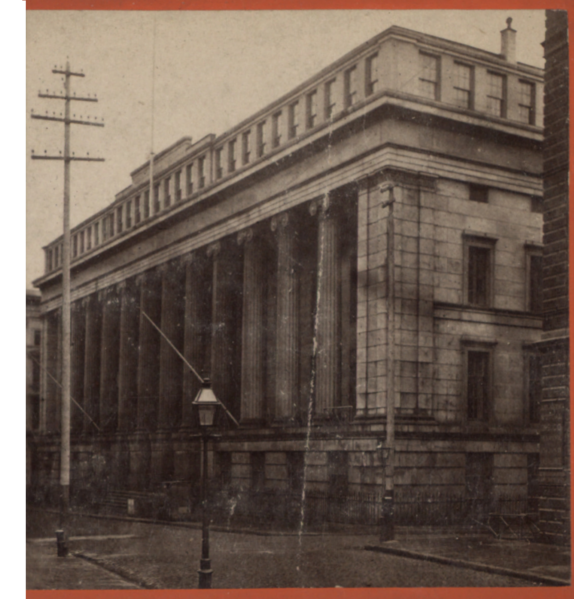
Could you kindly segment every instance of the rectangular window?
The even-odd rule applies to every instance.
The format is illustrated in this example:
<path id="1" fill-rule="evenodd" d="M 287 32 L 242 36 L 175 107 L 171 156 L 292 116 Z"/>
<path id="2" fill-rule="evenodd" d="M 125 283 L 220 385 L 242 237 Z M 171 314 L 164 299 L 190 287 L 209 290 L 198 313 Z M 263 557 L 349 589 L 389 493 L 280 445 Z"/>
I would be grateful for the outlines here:
<path id="1" fill-rule="evenodd" d="M 164 181 L 164 208 L 168 208 L 171 204 L 171 190 L 170 186 L 171 180 L 168 176 Z"/>
<path id="2" fill-rule="evenodd" d="M 134 223 L 137 224 L 139 223 L 141 219 L 140 204 L 140 197 L 139 195 L 135 197 L 134 202 Z"/>
<path id="3" fill-rule="evenodd" d="M 281 143 L 281 136 L 282 116 L 282 112 L 280 111 L 273 115 L 272 120 L 272 144 L 274 148 L 278 147 Z"/>
<path id="4" fill-rule="evenodd" d="M 328 454 L 328 493 L 330 498 L 334 500 L 343 499 L 348 495 L 348 462 L 349 454 L 344 451 L 330 451 Z"/>
<path id="5" fill-rule="evenodd" d="M 187 196 L 188 196 L 192 195 L 193 191 L 193 172 L 192 174 L 193 163 L 186 166 L 186 184 Z"/>
<path id="6" fill-rule="evenodd" d="M 287 475 L 290 491 L 295 494 L 300 494 L 302 490 L 304 473 L 304 456 L 303 452 L 287 452 L 286 456 L 287 458 Z"/>
<path id="7" fill-rule="evenodd" d="M 77 256 L 78 250 L 78 239 L 77 235 L 74 235 L 72 239 L 72 245 L 73 247 L 72 254 L 74 258 Z"/>
<path id="8" fill-rule="evenodd" d="M 198 159 L 198 184 L 200 189 L 205 187 L 205 157 L 203 156 Z"/>
<path id="9" fill-rule="evenodd" d="M 257 156 L 262 157 L 265 153 L 265 148 L 266 144 L 265 139 L 265 131 L 266 121 L 262 121 L 257 126 Z"/>
<path id="10" fill-rule="evenodd" d="M 440 74 L 440 61 L 439 57 L 421 52 L 420 55 L 420 62 L 419 93 L 422 96 L 434 100 L 439 100 L 440 98 L 439 88 Z"/>
<path id="11" fill-rule="evenodd" d="M 217 148 L 215 151 L 215 161 L 216 179 L 218 179 L 222 178 L 223 174 L 222 159 L 223 148 Z"/>
<path id="12" fill-rule="evenodd" d="M 182 171 L 180 170 L 174 174 L 175 201 L 178 202 L 182 200 L 182 196 L 181 179 Z"/>
<path id="13" fill-rule="evenodd" d="M 132 202 L 133 201 L 129 200 L 126 204 L 126 216 L 125 214 L 126 222 L 126 229 L 127 229 L 131 228 L 132 224 Z"/>
<path id="14" fill-rule="evenodd" d="M 474 77 L 474 71 L 473 67 L 465 64 L 454 62 L 454 88 L 455 94 L 454 101 L 457 106 L 464 108 L 473 109 L 473 103 Z"/>
<path id="15" fill-rule="evenodd" d="M 53 252 L 54 250 L 54 268 L 57 268 L 59 264 L 59 247 L 57 246 L 55 246 Z"/>
<path id="16" fill-rule="evenodd" d="M 118 234 L 122 232 L 123 230 L 123 206 L 119 206 L 121 207 L 118 207 L 116 212 L 117 216 L 117 230 Z"/>
<path id="17" fill-rule="evenodd" d="M 378 53 L 370 56 L 366 59 L 365 68 L 365 92 L 366 96 L 372 95 L 374 93 L 379 90 L 378 72 L 378 68 L 379 60 Z"/>
<path id="18" fill-rule="evenodd" d="M 486 108 L 487 112 L 496 116 L 505 117 L 506 115 L 506 76 L 491 72 L 487 72 L 487 103 Z"/>
<path id="19" fill-rule="evenodd" d="M 292 139 L 296 137 L 297 135 L 299 124 L 299 102 L 295 102 L 289 105 L 289 110 L 288 114 L 289 118 L 289 138 Z"/>
<path id="20" fill-rule="evenodd" d="M 344 95 L 345 101 L 345 107 L 347 108 L 351 106 L 356 103 L 357 99 L 357 69 L 355 65 L 353 67 L 345 71 L 344 79 L 345 91 Z"/>
<path id="21" fill-rule="evenodd" d="M 543 256 L 541 250 L 532 250 L 527 252 L 528 284 L 528 308 L 530 312 L 540 314 L 543 309 Z"/>
<path id="22" fill-rule="evenodd" d="M 86 250 L 90 250 L 92 246 L 92 228 L 90 227 L 86 229 Z"/>
<path id="23" fill-rule="evenodd" d="M 52 251 L 51 249 L 47 249 L 45 254 L 46 258 L 46 272 L 50 272 L 52 269 Z"/>
<path id="24" fill-rule="evenodd" d="M 486 422 L 489 420 L 489 413 L 491 401 L 490 361 L 491 353 L 487 351 L 472 349 L 468 349 L 467 354 L 467 380 L 466 384 L 467 398 L 467 416 L 468 420 Z"/>
<path id="25" fill-rule="evenodd" d="M 494 258 L 494 247 L 497 239 L 470 235 L 472 236 L 464 236 L 465 293 L 464 302 L 472 306 L 487 308 L 493 306 Z"/>
<path id="26" fill-rule="evenodd" d="M 79 253 L 82 254 L 84 253 L 85 249 L 85 235 L 84 231 L 81 231 L 79 234 L 79 239 L 80 237 L 79 244 Z"/>
<path id="27" fill-rule="evenodd" d="M 251 491 L 256 493 L 264 490 L 265 482 L 265 452 L 252 452 L 250 455 L 251 477 L 250 484 L 251 482 Z"/>
<path id="28" fill-rule="evenodd" d="M 100 242 L 99 235 L 99 223 L 97 222 L 93 224 L 94 230 L 94 246 L 98 246 Z"/>
<path id="29" fill-rule="evenodd" d="M 144 193 L 144 204 L 143 209 L 144 207 L 144 213 L 143 215 L 144 219 L 149 217 L 150 215 L 150 192 L 151 191 L 147 190 Z"/>
<path id="30" fill-rule="evenodd" d="M 335 92 L 335 87 L 336 79 L 333 79 L 325 83 L 325 119 L 331 119 L 335 112 L 336 107 Z"/>
<path id="31" fill-rule="evenodd" d="M 109 237 L 113 237 L 115 235 L 114 228 L 114 217 L 113 213 L 108 216 L 108 227 Z"/>
<path id="32" fill-rule="evenodd" d="M 543 197 L 533 196 L 531 198 L 530 211 L 533 213 L 543 214 Z"/>
<path id="33" fill-rule="evenodd" d="M 472 201 L 482 203 L 488 203 L 488 199 L 489 191 L 488 187 L 482 185 L 474 184 L 469 184 L 469 200 Z"/>
<path id="34" fill-rule="evenodd" d="M 154 214 L 160 211 L 161 208 L 160 203 L 160 185 L 159 183 L 154 185 L 153 194 L 154 202 L 153 200 Z"/>
<path id="35" fill-rule="evenodd" d="M 34 330 L 34 345 L 36 346 L 40 346 L 41 342 L 41 331 L 39 330 Z"/>
<path id="36" fill-rule="evenodd" d="M 245 165 L 250 162 L 251 150 L 251 129 L 242 134 L 242 164 Z"/>
<path id="37" fill-rule="evenodd" d="M 526 374 L 525 379 L 527 391 L 527 409 L 528 421 L 531 423 L 540 423 L 540 408 L 542 396 L 542 362 L 541 355 L 535 351 L 527 351 L 525 357 Z"/>
<path id="38" fill-rule="evenodd" d="M 317 91 L 315 90 L 306 95 L 306 103 L 307 125 L 307 129 L 311 129 L 316 125 L 317 117 Z"/>
<path id="39" fill-rule="evenodd" d="M 236 159 L 235 155 L 236 143 L 236 139 L 234 139 L 229 141 L 228 146 L 228 172 L 234 172 L 236 169 Z"/>
<path id="40" fill-rule="evenodd" d="M 531 125 L 535 125 L 535 84 L 527 81 L 519 81 L 519 104 L 518 121 Z"/>

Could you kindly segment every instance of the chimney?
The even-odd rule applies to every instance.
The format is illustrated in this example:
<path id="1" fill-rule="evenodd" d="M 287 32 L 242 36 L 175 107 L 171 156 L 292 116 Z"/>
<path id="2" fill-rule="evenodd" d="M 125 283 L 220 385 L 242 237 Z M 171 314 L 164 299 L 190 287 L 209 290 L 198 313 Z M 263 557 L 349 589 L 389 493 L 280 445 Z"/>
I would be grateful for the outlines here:
<path id="1" fill-rule="evenodd" d="M 504 59 L 513 64 L 516 64 L 516 31 L 511 26 L 512 22 L 512 18 L 510 17 L 506 19 L 507 28 L 501 31 L 501 54 Z"/>

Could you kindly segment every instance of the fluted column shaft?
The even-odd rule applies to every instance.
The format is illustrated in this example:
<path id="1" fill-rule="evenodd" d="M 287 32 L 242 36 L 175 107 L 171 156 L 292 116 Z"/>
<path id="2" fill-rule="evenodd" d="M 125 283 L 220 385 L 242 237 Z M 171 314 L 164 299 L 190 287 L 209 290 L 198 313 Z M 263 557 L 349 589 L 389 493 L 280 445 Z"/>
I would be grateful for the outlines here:
<path id="1" fill-rule="evenodd" d="M 329 199 L 326 195 L 319 205 L 319 225 L 318 230 L 319 242 L 317 278 L 317 296 L 316 331 L 317 337 L 315 411 L 317 415 L 328 413 L 334 406 L 338 405 L 339 375 L 339 258 L 337 233 L 338 229 L 336 218 L 329 203 Z"/>
<path id="2" fill-rule="evenodd" d="M 159 409 L 158 428 L 163 429 L 169 429 L 181 423 L 182 378 L 183 372 L 181 359 L 163 336 L 160 341 L 159 401 Z M 161 322 L 160 327 L 163 333 L 179 351 L 183 351 L 183 310 L 184 304 L 183 297 L 182 274 L 180 266 L 174 263 L 165 266 L 162 270 Z"/>
<path id="3" fill-rule="evenodd" d="M 278 254 L 277 273 L 277 315 L 276 356 L 275 419 L 281 419 L 294 417 L 298 401 L 298 282 L 296 269 L 295 246 L 296 241 L 287 213 L 273 219 L 272 225 L 277 235 L 277 250 Z"/>
<path id="4" fill-rule="evenodd" d="M 254 421 L 261 420 L 264 415 L 263 405 L 264 393 L 264 292 L 265 284 L 263 278 L 262 249 L 254 238 L 252 230 L 240 233 L 238 241 L 244 244 L 243 288 L 242 352 L 241 369 L 241 421 Z"/>
<path id="5" fill-rule="evenodd" d="M 86 319 L 85 302 L 82 300 L 72 303 L 71 326 L 71 396 L 72 400 L 71 404 L 71 431 L 75 434 L 82 431 L 84 415 L 82 411 L 84 400 L 84 373 L 85 351 L 85 331 Z"/>
<path id="6" fill-rule="evenodd" d="M 118 430 L 126 431 L 135 429 L 137 421 L 137 384 L 138 346 L 139 322 L 140 318 L 139 309 L 139 286 L 131 280 L 126 282 L 121 294 L 121 305 L 119 341 L 118 409 Z"/>
<path id="7" fill-rule="evenodd" d="M 89 434 L 97 433 L 97 429 L 94 424 L 99 425 L 100 368 L 101 352 L 101 308 L 97 293 L 87 297 L 86 304 L 85 345 L 84 370 L 84 382 L 83 389 L 84 395 L 83 404 L 85 413 L 83 419 L 83 432 Z"/>
<path id="8" fill-rule="evenodd" d="M 114 431 L 117 427 L 118 403 L 119 342 L 120 297 L 116 289 L 108 289 L 103 292 L 102 321 L 100 388 L 100 427 L 105 431 Z"/>
<path id="9" fill-rule="evenodd" d="M 149 270 L 141 279 L 141 308 L 139 320 L 139 355 L 137 371 L 137 428 L 143 431 L 155 430 L 156 426 L 158 410 L 158 383 L 160 335 L 143 314 L 147 314 L 159 327 L 160 317 L 160 308 L 161 296 L 159 290 L 159 278 L 155 272 Z"/>

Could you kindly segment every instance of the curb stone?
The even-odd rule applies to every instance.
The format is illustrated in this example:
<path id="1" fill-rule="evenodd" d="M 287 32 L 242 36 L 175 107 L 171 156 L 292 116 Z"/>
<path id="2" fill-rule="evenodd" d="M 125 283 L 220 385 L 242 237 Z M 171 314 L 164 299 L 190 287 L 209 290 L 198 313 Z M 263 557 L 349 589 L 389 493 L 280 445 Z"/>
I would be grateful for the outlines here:
<path id="1" fill-rule="evenodd" d="M 391 554 L 404 557 L 459 567 L 493 574 L 497 574 L 514 577 L 549 586 L 569 586 L 570 582 L 566 580 L 543 575 L 535 574 L 482 563 L 468 561 L 422 553 L 389 546 L 375 545 L 368 545 L 364 547 L 365 550 Z"/>

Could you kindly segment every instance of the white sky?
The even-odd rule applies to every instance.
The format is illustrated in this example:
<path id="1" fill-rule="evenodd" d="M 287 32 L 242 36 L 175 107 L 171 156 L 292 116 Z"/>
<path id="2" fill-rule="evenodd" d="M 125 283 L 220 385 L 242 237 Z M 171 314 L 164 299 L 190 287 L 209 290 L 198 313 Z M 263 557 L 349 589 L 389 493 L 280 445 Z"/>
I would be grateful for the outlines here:
<path id="1" fill-rule="evenodd" d="M 71 111 L 77 115 L 105 117 L 106 128 L 72 126 L 72 149 L 78 155 L 105 156 L 106 163 L 72 163 L 72 227 L 113 201 L 115 194 L 130 184 L 129 173 L 146 160 L 150 152 L 153 29 L 156 22 L 155 117 L 154 151 L 158 152 L 186 134 L 197 140 L 209 133 L 219 134 L 256 112 L 350 50 L 390 26 L 399 25 L 499 53 L 501 29 L 505 28 L 507 16 L 512 16 L 517 35 L 517 60 L 543 68 L 544 11 L 375 11 L 225 11 L 204 12 L 182 11 L 153 12 L 127 11 L 28 11 L 27 16 L 27 112 L 63 111 L 63 101 L 38 99 L 37 90 L 62 91 L 62 79 L 50 72 L 55 65 L 63 65 L 68 55 L 73 70 L 83 70 L 87 77 L 72 79 L 73 90 L 80 94 L 97 93 L 99 104 L 75 102 Z M 27 286 L 44 271 L 42 246 L 62 234 L 63 163 L 29 159 L 30 152 L 56 154 L 63 149 L 63 125 L 27 118 Z"/>

